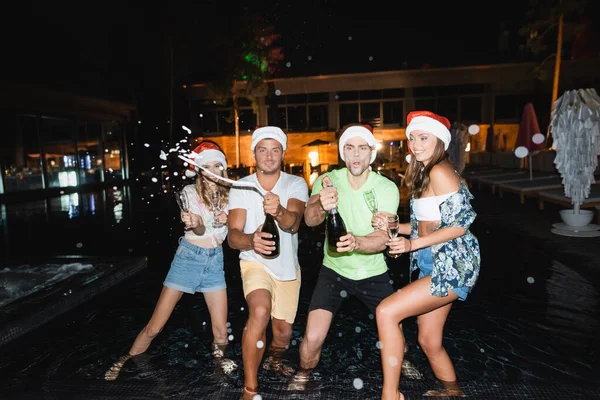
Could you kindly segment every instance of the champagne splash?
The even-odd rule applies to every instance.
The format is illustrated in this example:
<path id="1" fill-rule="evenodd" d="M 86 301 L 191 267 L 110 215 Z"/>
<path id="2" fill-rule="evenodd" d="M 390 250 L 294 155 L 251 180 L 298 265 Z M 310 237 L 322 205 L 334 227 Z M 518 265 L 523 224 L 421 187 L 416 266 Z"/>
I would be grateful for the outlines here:
<path id="1" fill-rule="evenodd" d="M 259 194 L 264 197 L 265 191 L 258 185 L 252 182 L 242 182 L 233 180 L 220 176 L 205 168 L 200 165 L 190 158 L 182 155 L 178 155 L 179 158 L 201 169 L 208 174 L 213 177 L 219 180 L 229 183 L 234 187 L 252 187 L 258 190 Z"/>

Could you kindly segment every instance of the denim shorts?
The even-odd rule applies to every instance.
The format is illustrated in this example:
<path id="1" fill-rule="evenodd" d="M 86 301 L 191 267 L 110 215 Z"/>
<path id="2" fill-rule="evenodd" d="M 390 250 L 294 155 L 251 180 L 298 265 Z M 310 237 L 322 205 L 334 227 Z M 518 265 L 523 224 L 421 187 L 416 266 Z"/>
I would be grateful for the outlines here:
<path id="1" fill-rule="evenodd" d="M 193 245 L 181 237 L 169 271 L 163 283 L 165 286 L 183 292 L 192 294 L 196 292 L 213 292 L 226 289 L 226 284 L 224 272 L 224 266 L 222 246 L 214 248 L 204 248 Z"/>
<path id="2" fill-rule="evenodd" d="M 418 266 L 420 271 L 418 277 L 419 279 L 432 274 L 433 264 L 432 254 L 431 250 L 428 246 L 427 248 L 418 249 Z M 461 287 L 459 288 L 451 288 L 458 296 L 460 301 L 465 301 L 470 290 L 466 287 Z"/>

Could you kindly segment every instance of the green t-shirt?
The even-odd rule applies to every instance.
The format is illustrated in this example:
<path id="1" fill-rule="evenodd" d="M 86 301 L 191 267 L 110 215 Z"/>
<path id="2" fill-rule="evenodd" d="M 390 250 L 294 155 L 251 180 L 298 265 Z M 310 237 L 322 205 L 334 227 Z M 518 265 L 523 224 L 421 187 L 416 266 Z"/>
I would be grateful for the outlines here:
<path id="1" fill-rule="evenodd" d="M 347 168 L 343 168 L 326 173 L 338 191 L 338 211 L 344 221 L 347 231 L 351 232 L 356 236 L 365 236 L 373 232 L 375 228 L 371 227 L 372 214 L 363 196 L 365 192 L 374 188 L 378 210 L 395 214 L 398 210 L 399 204 L 399 190 L 396 184 L 389 179 L 372 171 L 370 172 L 366 181 L 360 189 L 354 190 L 349 184 Z M 333 270 L 344 277 L 354 280 L 360 280 L 383 274 L 388 270 L 383 253 L 367 254 L 354 252 L 340 253 L 330 251 L 325 239 L 323 265 Z M 322 188 L 322 175 L 315 180 L 313 185 L 311 195 L 318 194 Z"/>

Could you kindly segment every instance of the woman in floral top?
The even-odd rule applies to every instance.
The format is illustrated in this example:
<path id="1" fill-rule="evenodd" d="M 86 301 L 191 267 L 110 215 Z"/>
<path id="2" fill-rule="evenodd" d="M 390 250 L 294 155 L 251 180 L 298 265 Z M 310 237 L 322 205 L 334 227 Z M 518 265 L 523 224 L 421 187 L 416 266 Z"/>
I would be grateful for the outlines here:
<path id="1" fill-rule="evenodd" d="M 419 278 L 383 300 L 377 308 L 376 315 L 381 351 L 383 374 L 382 400 L 405 399 L 399 388 L 400 375 L 404 352 L 404 339 L 399 324 L 408 317 L 418 316 L 418 341 L 426 355 L 436 377 L 442 385 L 440 389 L 427 391 L 424 396 L 465 396 L 457 383 L 454 366 L 442 344 L 443 328 L 453 303 L 457 300 L 464 301 L 475 284 L 479 274 L 480 262 L 480 253 L 478 241 L 468 230 L 476 215 L 469 202 L 473 197 L 447 157 L 446 151 L 451 138 L 449 121 L 445 118 L 428 111 L 415 111 L 408 114 L 406 132 L 413 155 L 406 174 L 406 181 L 410 197 L 410 223 L 400 224 L 399 233 L 410 237 L 397 236 L 387 243 L 391 257 L 410 252 L 410 272 L 419 269 Z M 373 225 L 384 229 L 388 217 L 379 212 L 373 219 Z"/>

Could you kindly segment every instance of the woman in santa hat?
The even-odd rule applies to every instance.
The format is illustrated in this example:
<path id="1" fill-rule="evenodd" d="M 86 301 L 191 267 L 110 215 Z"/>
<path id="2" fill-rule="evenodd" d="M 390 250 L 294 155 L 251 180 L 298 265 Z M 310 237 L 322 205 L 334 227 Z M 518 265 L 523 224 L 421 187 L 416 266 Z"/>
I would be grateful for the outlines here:
<path id="1" fill-rule="evenodd" d="M 237 367 L 233 361 L 224 357 L 225 350 L 228 343 L 227 320 L 227 298 L 222 245 L 228 233 L 227 218 L 228 188 L 220 184 L 217 179 L 204 171 L 199 173 L 200 168 L 193 166 L 191 171 L 186 171 L 186 176 L 191 177 L 196 176 L 194 184 L 186 185 L 182 190 L 188 198 L 189 210 L 181 213 L 181 221 L 185 224 L 184 235 L 179 238 L 179 244 L 167 275 L 158 301 L 150 320 L 137 336 L 128 354 L 117 361 L 105 375 L 106 380 L 115 380 L 123 364 L 131 357 L 145 352 L 153 340 L 163 329 L 176 305 L 184 293 L 194 294 L 198 292 L 203 294 L 210 314 L 213 336 L 211 351 L 213 356 L 220 361 L 220 365 L 228 372 Z M 215 174 L 227 178 L 227 162 L 224 154 L 214 142 L 204 140 L 193 151 L 192 156 L 198 164 Z M 223 211 L 212 212 L 211 192 L 219 191 Z M 212 225 L 215 220 L 222 224 L 217 229 Z"/>
<path id="2" fill-rule="evenodd" d="M 444 325 L 453 303 L 457 300 L 464 301 L 476 282 L 480 268 L 480 251 L 478 241 L 468 228 L 477 216 L 469 203 L 473 197 L 445 153 L 451 140 L 450 123 L 446 118 L 428 111 L 415 111 L 408 114 L 406 132 L 412 155 L 405 179 L 410 195 L 410 222 L 399 225 L 399 236 L 387 242 L 391 257 L 410 252 L 410 277 L 418 268 L 419 277 L 381 302 L 375 311 L 381 350 L 381 359 L 383 370 L 383 381 L 382 399 L 404 399 L 398 388 L 404 352 L 404 340 L 400 325 L 407 317 L 418 316 L 418 341 L 428 359 L 434 374 L 441 384 L 441 388 L 425 392 L 425 396 L 464 396 L 457 382 L 454 366 L 442 344 Z M 382 215 L 376 215 L 372 221 L 374 226 L 381 227 L 385 220 Z"/>

